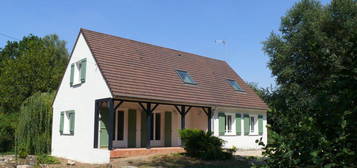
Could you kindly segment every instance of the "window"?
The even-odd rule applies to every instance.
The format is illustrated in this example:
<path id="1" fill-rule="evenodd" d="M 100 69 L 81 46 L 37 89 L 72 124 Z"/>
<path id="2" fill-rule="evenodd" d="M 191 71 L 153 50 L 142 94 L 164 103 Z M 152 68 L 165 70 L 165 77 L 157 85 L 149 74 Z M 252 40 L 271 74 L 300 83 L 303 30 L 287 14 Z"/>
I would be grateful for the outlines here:
<path id="1" fill-rule="evenodd" d="M 81 84 L 85 82 L 86 76 L 86 59 L 83 59 L 79 61 L 71 64 L 70 84 L 72 86 Z"/>
<path id="2" fill-rule="evenodd" d="M 227 80 L 231 86 L 231 88 L 232 86 L 234 90 L 238 91 L 242 91 L 243 92 L 244 91 L 235 80 L 227 79 Z"/>
<path id="3" fill-rule="evenodd" d="M 65 111 L 61 112 L 60 117 L 60 134 L 63 135 L 74 135 L 74 128 L 75 114 L 73 110 L 69 111 Z"/>
<path id="4" fill-rule="evenodd" d="M 160 140 L 161 134 L 161 117 L 160 113 L 153 113 L 152 116 L 151 125 L 150 123 L 151 127 L 151 131 L 150 140 Z"/>
<path id="5" fill-rule="evenodd" d="M 116 140 L 124 140 L 124 111 L 117 111 L 116 115 L 117 127 L 117 135 Z"/>
<path id="6" fill-rule="evenodd" d="M 228 135 L 233 135 L 234 133 L 233 129 L 234 123 L 234 115 L 232 114 L 227 114 L 226 112 L 225 117 L 225 134 Z"/>
<path id="7" fill-rule="evenodd" d="M 256 125 L 257 121 L 257 116 L 253 115 L 251 115 L 250 118 L 250 134 L 255 135 L 253 134 L 257 134 L 257 129 L 256 127 L 257 123 Z"/>
<path id="8" fill-rule="evenodd" d="M 80 62 L 76 62 L 75 64 L 74 77 L 73 85 L 76 85 L 81 83 L 80 74 L 81 68 L 81 64 Z"/>
<path id="9" fill-rule="evenodd" d="M 178 70 L 176 70 L 176 71 L 181 79 L 184 83 L 193 84 L 197 84 L 193 81 L 192 77 L 187 73 L 189 72 Z"/>

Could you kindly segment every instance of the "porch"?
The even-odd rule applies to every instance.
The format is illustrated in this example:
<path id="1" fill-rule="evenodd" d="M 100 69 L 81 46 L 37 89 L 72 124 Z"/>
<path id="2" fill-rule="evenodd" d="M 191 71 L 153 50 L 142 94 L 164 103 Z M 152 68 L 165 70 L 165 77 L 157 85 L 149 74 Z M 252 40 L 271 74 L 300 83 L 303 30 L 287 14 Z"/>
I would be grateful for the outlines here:
<path id="1" fill-rule="evenodd" d="M 181 141 L 178 134 L 178 130 L 188 128 L 195 128 L 207 131 L 211 131 L 211 121 L 213 114 L 212 107 L 187 104 L 181 104 L 141 100 L 118 98 L 97 99 L 95 105 L 94 128 L 94 148 L 108 149 L 111 150 L 111 158 L 116 157 L 123 157 L 156 153 L 184 152 L 181 146 Z"/>

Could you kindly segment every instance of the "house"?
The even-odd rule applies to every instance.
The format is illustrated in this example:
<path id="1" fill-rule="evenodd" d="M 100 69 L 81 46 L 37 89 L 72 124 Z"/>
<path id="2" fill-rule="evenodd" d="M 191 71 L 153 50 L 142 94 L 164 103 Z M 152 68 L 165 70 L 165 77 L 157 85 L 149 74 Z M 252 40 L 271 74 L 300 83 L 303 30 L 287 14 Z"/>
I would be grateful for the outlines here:
<path id="1" fill-rule="evenodd" d="M 226 62 L 185 52 L 170 49 L 84 29 L 81 29 L 78 36 L 67 67 L 53 104 L 52 155 L 87 163 L 108 163 L 112 157 L 120 157 L 121 151 L 138 152 L 144 153 L 153 149 L 182 150 L 178 130 L 186 128 L 195 128 L 213 132 L 217 136 L 226 141 L 225 147 L 235 146 L 240 149 L 256 149 L 261 147 L 254 142 L 262 137 L 264 142 L 267 142 L 266 118 L 267 106 L 255 93 L 234 71 Z"/>

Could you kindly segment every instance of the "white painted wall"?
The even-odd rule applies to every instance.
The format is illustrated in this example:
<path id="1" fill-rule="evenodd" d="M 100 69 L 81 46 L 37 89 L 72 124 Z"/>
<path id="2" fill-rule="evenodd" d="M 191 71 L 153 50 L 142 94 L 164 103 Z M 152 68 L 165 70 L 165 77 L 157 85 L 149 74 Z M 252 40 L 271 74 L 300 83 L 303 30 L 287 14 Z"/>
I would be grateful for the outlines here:
<path id="1" fill-rule="evenodd" d="M 109 89 L 106 84 L 104 79 L 82 35 L 80 35 L 65 73 L 53 105 L 53 117 L 52 140 L 52 155 L 54 156 L 66 158 L 81 162 L 92 163 L 108 163 L 110 155 L 109 150 L 103 149 L 93 149 L 94 133 L 94 117 L 95 101 L 96 99 L 112 97 Z M 76 62 L 86 57 L 87 59 L 86 82 L 78 86 L 70 87 L 70 64 Z M 75 110 L 75 128 L 73 136 L 65 135 L 61 136 L 59 132 L 60 118 L 60 111 Z"/>
<path id="2" fill-rule="evenodd" d="M 238 148 L 239 149 L 260 149 L 263 148 L 256 143 L 255 144 L 255 140 L 262 138 L 263 142 L 267 145 L 267 130 L 266 126 L 267 122 L 267 118 L 266 111 L 262 110 L 245 109 L 237 108 L 222 108 L 218 107 L 217 109 L 216 107 L 215 113 L 213 119 L 213 125 L 214 135 L 226 141 L 224 145 L 225 148 L 230 148 L 234 146 Z M 219 123 L 218 114 L 219 112 L 240 113 L 242 114 L 241 125 L 241 131 L 242 131 L 241 135 L 237 136 L 238 135 L 231 135 L 219 136 L 219 129 L 218 127 Z M 244 127 L 243 114 L 256 115 L 260 114 L 263 115 L 263 135 L 244 135 Z M 235 126 L 234 124 L 233 130 L 235 133 Z"/>
<path id="3" fill-rule="evenodd" d="M 155 141 L 151 141 L 151 146 L 153 147 L 164 146 L 165 138 L 164 132 L 165 128 L 165 112 L 168 111 L 172 112 L 172 146 L 180 146 L 180 142 L 179 138 L 178 131 L 180 127 L 179 122 L 180 124 L 180 116 L 176 111 L 176 110 L 173 106 L 161 105 L 157 108 L 156 107 L 155 113 L 161 113 L 161 137 L 159 141 L 153 140 Z M 128 112 L 127 114 L 128 109 L 133 109 L 137 110 L 136 134 L 136 147 L 141 147 L 141 124 L 142 110 L 138 103 L 131 103 L 125 102 L 119 107 L 118 111 L 124 111 L 124 139 L 121 141 L 114 140 L 113 143 L 113 147 L 116 148 L 127 148 L 128 140 L 128 124 L 127 120 Z"/>

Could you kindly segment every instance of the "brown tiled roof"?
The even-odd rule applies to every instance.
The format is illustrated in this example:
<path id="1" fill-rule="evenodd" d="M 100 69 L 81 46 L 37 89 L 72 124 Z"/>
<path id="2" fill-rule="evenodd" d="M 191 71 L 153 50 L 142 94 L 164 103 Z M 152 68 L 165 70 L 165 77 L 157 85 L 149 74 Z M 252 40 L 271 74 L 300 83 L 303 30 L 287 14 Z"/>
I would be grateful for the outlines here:
<path id="1" fill-rule="evenodd" d="M 114 96 L 141 98 L 182 103 L 188 103 L 204 105 L 211 105 L 235 107 L 242 107 L 260 109 L 267 109 L 266 105 L 255 93 L 234 71 L 226 62 L 185 52 L 175 50 L 135 41 L 84 29 L 80 29 L 84 36 L 111 91 Z M 183 70 L 188 72 L 197 84 L 195 85 L 182 83 L 175 70 Z M 236 80 L 241 87 L 246 91 L 244 92 L 235 91 L 228 83 L 227 79 L 231 79 Z"/>

